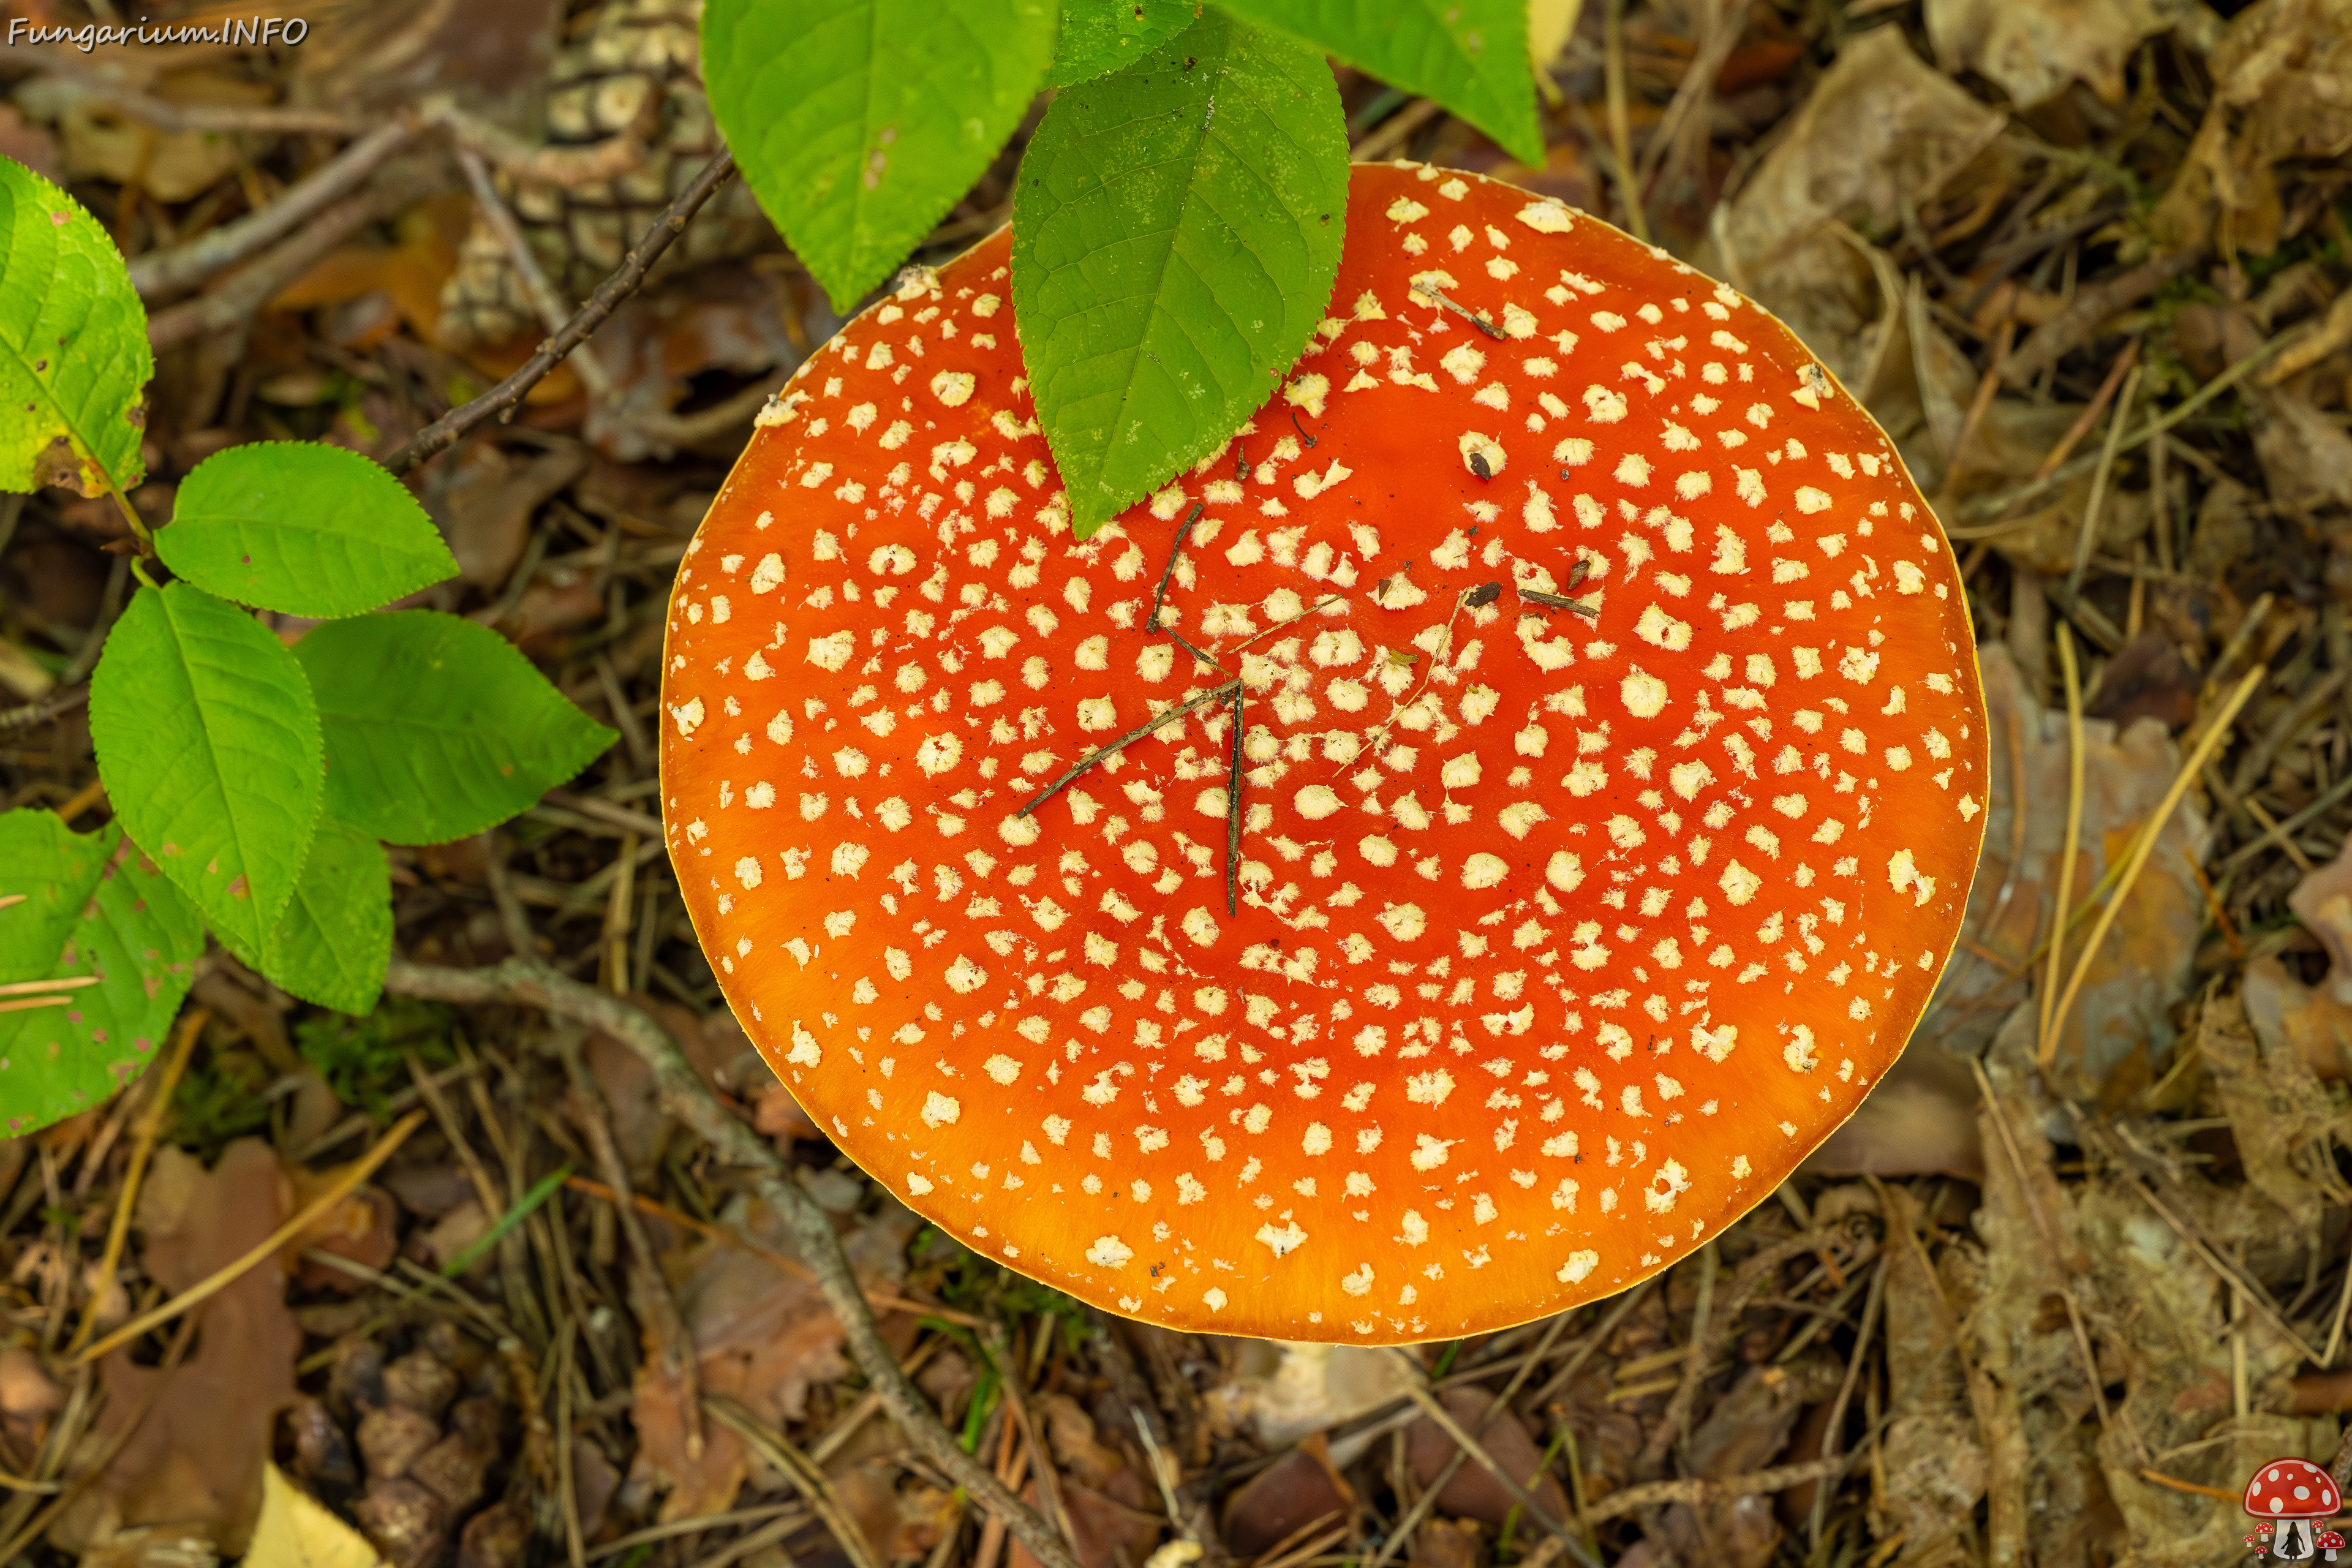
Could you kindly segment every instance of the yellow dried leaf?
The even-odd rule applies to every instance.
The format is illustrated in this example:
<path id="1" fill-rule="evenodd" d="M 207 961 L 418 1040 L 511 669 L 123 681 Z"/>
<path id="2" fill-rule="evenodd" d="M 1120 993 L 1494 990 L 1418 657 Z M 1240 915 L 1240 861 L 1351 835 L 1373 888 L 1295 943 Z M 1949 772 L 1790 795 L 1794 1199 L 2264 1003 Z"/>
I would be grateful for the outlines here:
<path id="1" fill-rule="evenodd" d="M 383 1560 L 373 1547 L 357 1531 L 291 1482 L 274 1464 L 264 1466 L 264 1501 L 243 1568 L 382 1568 Z"/>

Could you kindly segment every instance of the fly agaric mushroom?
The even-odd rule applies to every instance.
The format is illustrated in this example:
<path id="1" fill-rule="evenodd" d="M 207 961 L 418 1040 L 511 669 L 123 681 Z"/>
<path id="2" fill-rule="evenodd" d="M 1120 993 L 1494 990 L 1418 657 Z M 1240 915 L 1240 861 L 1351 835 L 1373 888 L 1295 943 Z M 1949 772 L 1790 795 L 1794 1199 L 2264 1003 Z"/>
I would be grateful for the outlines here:
<path id="1" fill-rule="evenodd" d="M 683 900 L 740 1021 L 828 1137 L 910 1205 L 987 1256 L 1100 1306 L 1186 1330 L 1380 1343 L 1488 1331 L 1620 1289 L 1704 1243 L 1769 1193 L 1859 1101 L 1899 1052 L 1958 934 L 1983 827 L 1985 719 L 1957 564 L 1885 436 L 1781 326 L 1734 291 L 1566 206 L 1479 177 L 1402 163 L 1357 168 L 1333 307 L 1284 385 L 1229 445 L 1082 542 L 1074 540 L 1009 320 L 1007 236 L 903 283 L 808 361 L 769 410 L 680 566 L 665 647 L 663 802 Z"/>
<path id="2" fill-rule="evenodd" d="M 2309 1461 L 2295 1458 L 2275 1459 L 2258 1469 L 2247 1484 L 2242 1505 L 2245 1513 L 2273 1522 L 2277 1533 L 2271 1549 L 2284 1561 L 2309 1561 L 2322 1549 L 2315 1538 L 2316 1522 L 2335 1515 L 2341 1497 L 2330 1472 Z"/>
<path id="3" fill-rule="evenodd" d="M 2342 1532 L 2335 1530 L 2326 1530 L 2318 1534 L 2316 1546 L 2326 1561 L 2336 1561 L 2339 1552 L 2346 1548 L 2346 1540 Z"/>

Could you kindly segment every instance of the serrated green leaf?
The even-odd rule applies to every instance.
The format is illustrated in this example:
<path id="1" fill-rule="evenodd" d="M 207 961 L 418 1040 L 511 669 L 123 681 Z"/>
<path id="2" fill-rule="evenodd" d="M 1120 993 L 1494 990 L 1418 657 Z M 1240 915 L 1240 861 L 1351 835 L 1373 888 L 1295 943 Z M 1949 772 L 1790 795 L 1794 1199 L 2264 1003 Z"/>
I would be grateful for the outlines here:
<path id="1" fill-rule="evenodd" d="M 1052 89 L 1070 86 L 1134 65 L 1152 48 L 1192 26 L 1201 12 L 1201 0 L 1064 0 L 1054 58 L 1042 85 Z"/>
<path id="2" fill-rule="evenodd" d="M 88 711 L 100 776 L 125 829 L 221 932 L 257 950 L 287 905 L 306 855 L 323 795 L 321 732 L 310 687 L 289 651 L 248 615 L 191 584 L 140 589 L 110 635 L 93 677 Z"/>
<path id="3" fill-rule="evenodd" d="M 1540 167 L 1546 149 L 1536 114 L 1526 0 L 1219 0 L 1235 14 L 1289 34 L 1406 91 L 1428 97 L 1484 132 L 1521 162 Z"/>
<path id="4" fill-rule="evenodd" d="M 133 411 L 153 370 L 144 313 L 120 253 L 104 229 L 74 200 L 46 179 L 10 159 L 0 160 L 0 490 L 27 492 L 52 482 L 72 482 L 86 495 L 103 494 L 110 481 L 126 493 L 143 478 L 140 428 Z M 61 439 L 68 452 L 52 450 Z"/>
<path id="5" fill-rule="evenodd" d="M 381 843 L 372 835 L 327 815 L 320 819 L 292 897 L 264 947 L 257 953 L 231 943 L 239 958 L 289 993 L 318 1005 L 356 1016 L 372 1012 L 379 996 L 391 950 L 393 932 L 388 862 Z"/>
<path id="6" fill-rule="evenodd" d="M 840 310 L 881 282 L 977 179 L 1025 113 L 1053 50 L 1055 0 L 709 0 L 704 8 L 702 56 L 711 110 L 761 205 Z"/>
<path id="7" fill-rule="evenodd" d="M 317 443 L 272 442 L 230 447 L 201 462 L 178 487 L 173 521 L 156 533 L 157 552 L 175 574 L 228 600 L 297 616 L 329 619 L 360 614 L 457 574 L 457 562 L 424 510 L 393 475 L 361 454 Z"/>
<path id="8" fill-rule="evenodd" d="M 1325 311 L 1340 258 L 1349 176 L 1345 125 L 1334 80 L 1320 54 L 1282 34 L 1238 21 L 1211 7 L 1195 25 L 1130 68 L 1059 93 L 1024 156 L 1015 202 L 1012 288 L 1023 351 L 1045 431 L 1083 535 L 1171 475 L 1215 451 L 1272 390 L 1271 374 L 1294 361 Z"/>
<path id="9" fill-rule="evenodd" d="M 163 1040 L 204 949 L 204 928 L 197 910 L 125 837 L 117 823 L 87 836 L 73 834 L 53 812 L 21 810 L 0 814 L 0 1003 L 13 1009 L 0 1014 L 0 1135 L 16 1136 L 100 1102 L 144 1071 Z M 81 982 L 58 991 L 19 989 L 21 983 L 49 980 Z"/>
<path id="10" fill-rule="evenodd" d="M 316 693 L 327 740 L 327 807 L 331 815 L 394 844 L 442 843 L 482 831 L 535 803 L 546 790 L 571 778 L 617 739 L 564 699 L 510 643 L 469 620 L 432 611 L 405 611 L 328 622 L 307 634 L 294 650 Z"/>

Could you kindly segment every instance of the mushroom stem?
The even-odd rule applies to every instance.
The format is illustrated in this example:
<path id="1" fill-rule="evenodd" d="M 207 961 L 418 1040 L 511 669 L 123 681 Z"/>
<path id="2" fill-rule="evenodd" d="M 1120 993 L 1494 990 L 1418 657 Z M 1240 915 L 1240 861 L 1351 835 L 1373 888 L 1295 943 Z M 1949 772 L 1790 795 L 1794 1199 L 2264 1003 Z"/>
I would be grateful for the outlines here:
<path id="1" fill-rule="evenodd" d="M 1082 759 L 1013 814 L 1017 816 L 1026 816 L 1076 778 L 1129 745 L 1191 712 L 1217 701 L 1239 689 L 1238 680 L 1206 690 L 1172 707 Z"/>
<path id="2" fill-rule="evenodd" d="M 844 1331 L 850 1352 L 901 1432 L 922 1456 L 1007 1525 L 1044 1568 L 1079 1568 L 1057 1532 L 958 1444 L 916 1391 L 881 1336 L 829 1217 L 787 1173 L 776 1151 L 725 1110 L 667 1029 L 645 1010 L 521 958 L 509 960 L 491 969 L 461 970 L 423 965 L 394 956 L 388 966 L 384 986 L 396 994 L 459 1004 L 522 1003 L 602 1031 L 638 1056 L 652 1069 L 662 1107 L 712 1147 L 722 1161 L 751 1171 L 755 1192 L 784 1221 Z"/>

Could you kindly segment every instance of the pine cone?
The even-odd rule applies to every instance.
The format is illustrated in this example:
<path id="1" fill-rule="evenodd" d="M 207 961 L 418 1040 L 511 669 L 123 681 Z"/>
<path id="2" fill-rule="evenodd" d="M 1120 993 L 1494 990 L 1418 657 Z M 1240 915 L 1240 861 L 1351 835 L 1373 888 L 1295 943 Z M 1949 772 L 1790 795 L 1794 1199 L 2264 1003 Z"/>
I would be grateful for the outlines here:
<path id="1" fill-rule="evenodd" d="M 585 148 L 635 128 L 651 151 L 644 164 L 618 179 L 569 187 L 499 176 L 499 187 L 562 305 L 576 305 L 614 269 L 630 247 L 717 152 L 721 142 L 703 92 L 698 62 L 699 0 L 607 0 L 579 37 L 560 51 L 551 75 L 544 118 L 549 146 Z M 505 247 L 478 216 L 460 251 L 457 271 L 443 289 L 441 338 L 451 347 L 496 342 L 544 331 Z M 655 275 L 698 263 L 743 256 L 773 242 L 775 236 L 744 183 L 736 179 L 721 189 L 665 256 Z"/>

